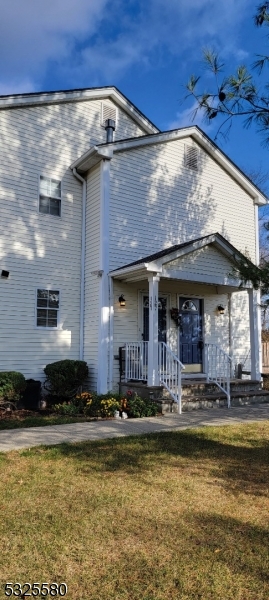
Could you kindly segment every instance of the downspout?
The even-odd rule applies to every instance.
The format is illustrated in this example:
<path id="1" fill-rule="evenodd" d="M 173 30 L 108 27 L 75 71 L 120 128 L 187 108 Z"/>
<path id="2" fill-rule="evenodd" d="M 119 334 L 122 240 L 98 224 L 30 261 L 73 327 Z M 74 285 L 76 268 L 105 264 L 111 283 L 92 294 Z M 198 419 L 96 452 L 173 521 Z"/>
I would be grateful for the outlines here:
<path id="1" fill-rule="evenodd" d="M 109 321 L 109 368 L 108 385 L 108 389 L 111 390 L 113 382 L 113 361 L 114 357 L 113 352 L 113 341 L 114 337 L 113 333 L 114 315 L 114 303 L 113 284 L 113 280 L 110 274 L 109 276 L 109 312 L 110 316 Z"/>
<path id="2" fill-rule="evenodd" d="M 259 341 L 259 373 L 263 372 L 262 371 L 262 348 L 261 337 L 262 333 L 261 312 L 261 297 L 260 290 L 256 291 L 257 309 L 257 322 Z M 259 214 L 258 212 L 259 208 L 257 204 L 254 205 L 255 217 L 255 237 L 256 257 L 255 255 L 256 261 L 256 265 L 258 266 L 260 262 L 260 255 L 259 232 Z"/>
<path id="3" fill-rule="evenodd" d="M 83 361 L 84 355 L 84 307 L 85 285 L 85 251 L 86 229 L 86 180 L 82 176 L 78 174 L 76 168 L 73 168 L 73 174 L 75 178 L 79 180 L 82 184 L 82 218 L 81 241 L 81 275 L 80 298 L 80 323 L 79 346 L 79 359 Z"/>

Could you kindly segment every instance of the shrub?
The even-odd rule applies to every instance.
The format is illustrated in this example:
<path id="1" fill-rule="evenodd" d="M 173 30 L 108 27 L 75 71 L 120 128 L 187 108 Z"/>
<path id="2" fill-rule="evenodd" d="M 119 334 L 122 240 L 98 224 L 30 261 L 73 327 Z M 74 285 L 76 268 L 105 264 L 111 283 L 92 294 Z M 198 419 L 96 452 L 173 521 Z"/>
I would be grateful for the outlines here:
<path id="1" fill-rule="evenodd" d="M 156 404 L 150 400 L 145 398 L 142 398 L 134 394 L 131 397 L 129 394 L 127 399 L 123 398 L 122 401 L 123 403 L 125 400 L 125 409 L 129 417 L 136 418 L 147 417 L 152 416 L 156 416 L 158 409 Z"/>
<path id="2" fill-rule="evenodd" d="M 72 403 L 73 402 L 64 402 L 61 404 L 55 404 L 54 407 L 54 411 L 59 414 L 61 415 L 72 416 L 76 416 L 80 414 L 81 414 L 80 408 Z"/>
<path id="3" fill-rule="evenodd" d="M 58 361 L 47 365 L 44 369 L 46 376 L 46 380 L 44 386 L 51 396 L 64 399 L 73 397 L 77 392 L 79 387 L 81 386 L 88 375 L 88 367 L 86 362 L 77 360 L 67 360 Z"/>
<path id="4" fill-rule="evenodd" d="M 12 371 L 5 372 L 0 372 L 0 403 L 3 404 L 9 402 L 15 405 L 18 401 L 22 392 L 23 392 L 26 386 L 26 383 L 24 375 L 18 372 Z"/>
<path id="5" fill-rule="evenodd" d="M 94 417 L 101 417 L 103 418 L 113 416 L 115 411 L 120 409 L 120 404 L 119 399 L 116 394 L 110 393 L 102 395 L 97 394 L 93 392 L 85 392 L 80 395 L 77 395 L 75 400 L 78 402 L 84 402 L 84 414 Z"/>

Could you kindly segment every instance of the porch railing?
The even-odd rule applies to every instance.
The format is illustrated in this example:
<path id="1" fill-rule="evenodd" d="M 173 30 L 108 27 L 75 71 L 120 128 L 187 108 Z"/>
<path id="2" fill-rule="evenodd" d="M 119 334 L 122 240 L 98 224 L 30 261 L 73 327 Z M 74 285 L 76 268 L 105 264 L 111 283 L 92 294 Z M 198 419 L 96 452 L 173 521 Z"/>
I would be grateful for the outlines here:
<path id="1" fill-rule="evenodd" d="M 205 343 L 205 369 L 207 377 L 207 381 L 212 381 L 224 392 L 227 397 L 228 409 L 231 405 L 230 394 L 230 385 L 232 364 L 232 360 L 230 356 L 219 346 L 215 344 L 209 343 Z"/>
<path id="2" fill-rule="evenodd" d="M 159 376 L 160 384 L 164 386 L 177 404 L 178 404 L 178 411 L 180 415 L 182 411 L 181 402 L 181 371 L 185 368 L 176 355 L 172 351 L 167 344 L 163 342 L 159 342 L 158 364 L 159 366 Z"/>
<path id="3" fill-rule="evenodd" d="M 171 350 L 168 345 L 163 342 L 159 342 L 158 347 L 158 373 L 160 385 L 163 385 L 168 391 L 171 396 L 178 405 L 178 411 L 181 415 L 181 371 L 185 368 L 176 355 Z M 125 380 L 148 381 L 148 342 L 140 341 L 142 342 L 125 343 Z"/>
<path id="4" fill-rule="evenodd" d="M 140 341 L 142 342 L 126 343 L 125 346 L 125 380 L 141 380 L 139 381 L 147 380 L 148 372 L 148 341 Z"/>

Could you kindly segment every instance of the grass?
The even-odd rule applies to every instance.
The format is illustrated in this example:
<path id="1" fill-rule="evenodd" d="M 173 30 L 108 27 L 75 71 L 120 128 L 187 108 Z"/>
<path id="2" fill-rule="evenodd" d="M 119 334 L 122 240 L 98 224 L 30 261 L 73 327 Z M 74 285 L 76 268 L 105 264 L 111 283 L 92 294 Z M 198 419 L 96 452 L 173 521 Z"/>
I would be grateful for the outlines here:
<path id="1" fill-rule="evenodd" d="M 255 424 L 199 429 L 77 444 L 43 447 L 0 455 L 0 506 L 3 517 L 0 526 L 1 551 L 0 556 L 1 585 L 6 581 L 33 582 L 66 581 L 69 590 L 66 597 L 75 600 L 269 600 L 269 535 L 268 524 L 269 502 L 269 422 Z"/>

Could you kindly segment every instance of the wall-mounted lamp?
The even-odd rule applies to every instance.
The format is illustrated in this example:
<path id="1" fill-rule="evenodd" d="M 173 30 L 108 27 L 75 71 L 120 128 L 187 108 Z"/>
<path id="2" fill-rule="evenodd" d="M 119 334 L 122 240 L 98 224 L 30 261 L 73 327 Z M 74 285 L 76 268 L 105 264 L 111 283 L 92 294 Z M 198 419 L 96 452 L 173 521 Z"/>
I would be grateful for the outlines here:
<path id="1" fill-rule="evenodd" d="M 225 307 L 221 304 L 220 303 L 217 307 L 217 311 L 219 315 L 220 315 L 224 314 L 225 310 Z"/>
<path id="2" fill-rule="evenodd" d="M 2 270 L 1 272 L 1 276 L 2 278 L 6 278 L 6 280 L 9 276 L 9 271 L 5 270 Z"/>
<path id="3" fill-rule="evenodd" d="M 122 293 L 119 298 L 119 301 L 120 307 L 125 307 L 126 303 L 125 299 Z"/>

